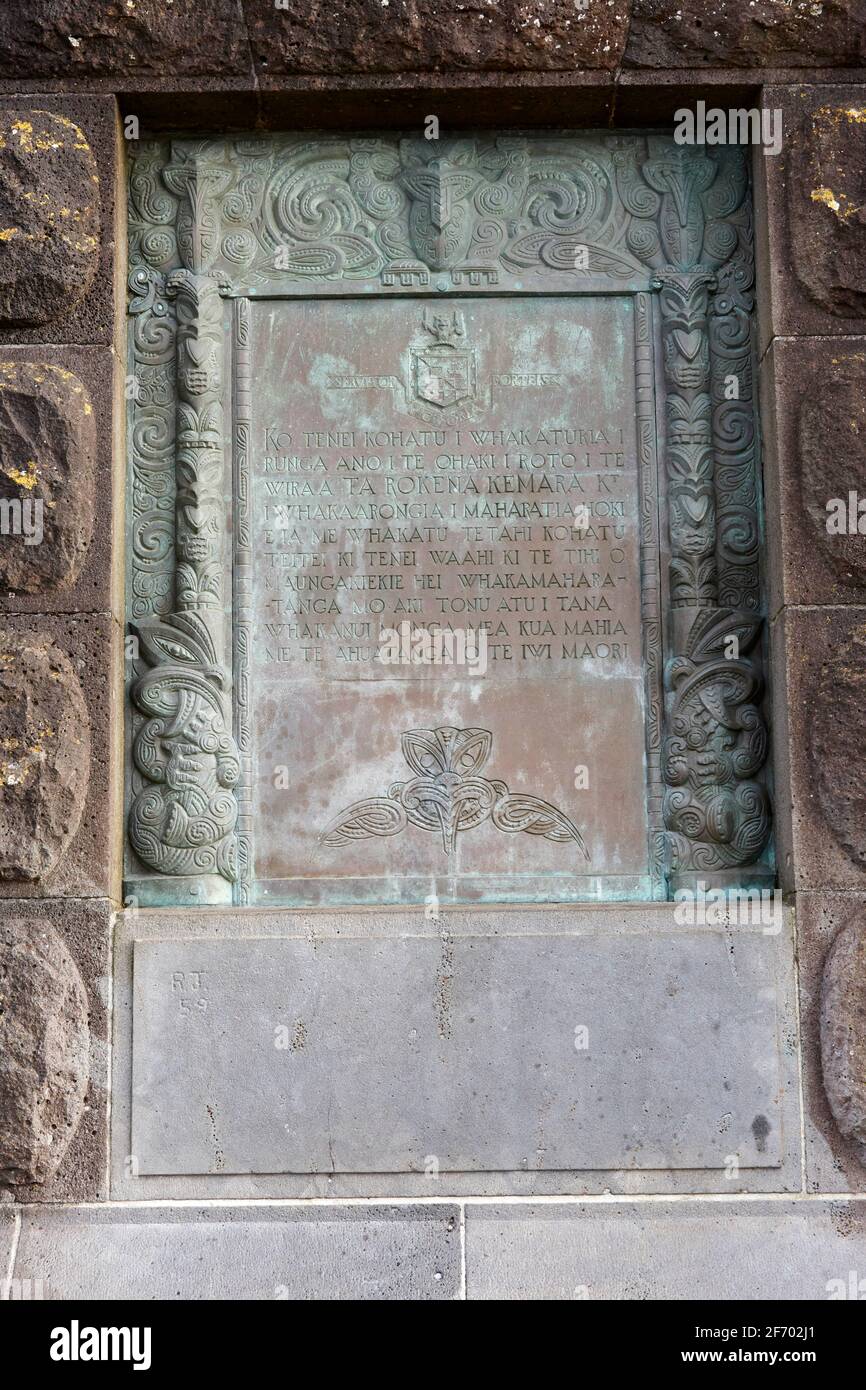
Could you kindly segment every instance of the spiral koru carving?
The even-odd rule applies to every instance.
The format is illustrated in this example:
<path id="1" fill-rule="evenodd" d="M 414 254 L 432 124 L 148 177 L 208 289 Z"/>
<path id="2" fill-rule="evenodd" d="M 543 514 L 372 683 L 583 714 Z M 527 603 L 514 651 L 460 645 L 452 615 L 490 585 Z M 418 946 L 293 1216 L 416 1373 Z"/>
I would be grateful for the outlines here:
<path id="1" fill-rule="evenodd" d="M 165 875 L 216 873 L 233 882 L 236 876 L 236 845 L 234 832 L 238 809 L 233 790 L 239 775 L 239 758 L 231 733 L 225 698 L 226 677 L 217 664 L 213 639 L 203 617 L 190 611 L 159 622 L 142 623 L 137 629 L 141 653 L 151 667 L 133 685 L 131 695 L 136 708 L 146 717 L 135 738 L 133 750 L 134 763 L 148 784 L 134 798 L 129 814 L 129 836 L 136 853 L 146 865 Z"/>
<path id="2" fill-rule="evenodd" d="M 341 812 L 323 833 L 322 842 L 332 848 L 354 840 L 399 834 L 408 825 L 441 833 L 445 854 L 453 853 L 458 833 L 476 827 L 489 818 L 497 829 L 506 832 L 525 832 L 559 842 L 575 840 L 586 859 L 590 859 L 580 832 L 564 814 L 548 802 L 527 794 L 510 792 L 504 781 L 486 779 L 478 775 L 490 756 L 493 735 L 488 729 L 442 727 L 430 730 L 409 730 L 402 735 L 401 744 L 405 759 L 416 775 L 411 781 L 393 784 L 386 797 L 373 797 L 356 802 Z"/>

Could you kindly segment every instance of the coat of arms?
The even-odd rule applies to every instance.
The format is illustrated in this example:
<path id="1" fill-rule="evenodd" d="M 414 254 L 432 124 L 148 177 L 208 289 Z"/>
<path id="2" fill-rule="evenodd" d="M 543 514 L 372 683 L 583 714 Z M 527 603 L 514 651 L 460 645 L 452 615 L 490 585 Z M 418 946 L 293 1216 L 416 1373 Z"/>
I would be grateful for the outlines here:
<path id="1" fill-rule="evenodd" d="M 427 310 L 424 315 L 424 328 L 435 339 L 431 345 L 412 350 L 413 366 L 413 387 L 416 398 L 443 410 L 474 398 L 476 387 L 476 363 L 474 350 L 464 345 L 465 331 L 463 315 L 458 311 Z"/>

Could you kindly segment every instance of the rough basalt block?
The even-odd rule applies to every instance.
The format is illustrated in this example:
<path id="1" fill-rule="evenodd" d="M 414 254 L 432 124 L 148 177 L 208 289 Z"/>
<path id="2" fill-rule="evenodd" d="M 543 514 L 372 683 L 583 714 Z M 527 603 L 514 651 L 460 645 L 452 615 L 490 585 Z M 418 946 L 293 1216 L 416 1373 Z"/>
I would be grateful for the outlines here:
<path id="1" fill-rule="evenodd" d="M 39 109 L 21 108 L 0 111 L 0 322 L 3 326 L 48 324 L 85 296 L 95 276 L 99 260 L 100 204 L 99 181 L 95 157 L 81 128 L 65 115 Z"/>
<path id="2" fill-rule="evenodd" d="M 75 78 L 102 75 L 132 77 L 141 74 L 213 75 L 247 73 L 251 67 L 239 0 L 210 0 L 204 5 L 191 0 L 137 0 L 133 3 L 115 0 L 41 0 L 33 5 L 9 4 L 0 13 L 0 77 L 13 78 L 24 72 L 33 77 Z"/>
<path id="3" fill-rule="evenodd" d="M 109 615 L 70 616 L 42 614 L 36 623 L 31 615 L 0 618 L 0 846 L 0 898 L 109 897 L 118 885 L 119 826 L 115 819 L 115 790 L 117 778 L 118 670 L 121 632 Z"/>
<path id="4" fill-rule="evenodd" d="M 42 498 L 42 542 L 26 546 L 21 535 L 4 535 L 0 543 L 0 613 L 95 612 L 122 611 L 121 549 L 115 545 L 115 520 L 120 502 L 120 477 L 112 465 L 113 413 L 122 409 L 121 363 L 108 347 L 71 347 L 0 346 L 0 510 L 21 501 L 24 519 L 24 503 Z M 36 472 L 35 486 L 26 486 Z M 12 587 L 13 576 L 22 587 Z"/>
<path id="5" fill-rule="evenodd" d="M 114 96 L 76 96 L 50 92 L 24 98 L 13 94 L 0 97 L 0 344 L 114 344 L 119 326 L 115 297 L 115 251 L 118 232 L 117 176 L 120 141 L 117 105 Z M 24 12 L 21 6 L 4 7 L 0 23 L 20 23 Z M 39 350 L 28 360 L 41 360 Z"/>
<path id="6" fill-rule="evenodd" d="M 791 183 L 790 226 L 794 270 L 803 293 L 823 311 L 836 317 L 866 319 L 866 99 L 866 89 L 861 88 L 846 98 L 825 101 L 811 111 L 804 121 L 804 141 L 791 150 L 789 162 Z"/>
<path id="7" fill-rule="evenodd" d="M 773 624 L 772 646 L 776 781 L 778 786 L 790 790 L 777 801 L 780 865 L 784 886 L 800 889 L 866 889 L 866 607 L 787 608 Z"/>
<path id="8" fill-rule="evenodd" d="M 243 0 L 256 68 L 263 78 L 277 74 L 334 74 L 425 72 L 460 70 L 516 72 L 534 71 L 609 70 L 617 67 L 625 44 L 631 0 L 594 0 L 583 10 L 571 0 L 500 0 L 493 6 L 482 0 L 390 0 L 337 0 L 329 4 L 306 0 L 288 0 L 278 9 L 271 0 Z"/>
<path id="9" fill-rule="evenodd" d="M 846 939 L 866 922 L 866 894 L 828 891 L 798 893 L 797 902 L 798 976 L 800 1012 L 800 1046 L 804 1110 L 806 1185 L 809 1192 L 866 1191 L 866 1164 L 863 1160 L 863 1149 L 853 1139 L 842 1134 L 833 1113 L 822 1067 L 822 1003 L 824 973 L 835 941 Z M 866 1084 L 866 1073 L 859 1084 Z"/>
<path id="10" fill-rule="evenodd" d="M 45 362 L 0 361 L 0 505 L 7 500 L 6 515 L 20 527 L 18 534 L 7 534 L 0 556 L 0 583 L 12 590 L 33 594 L 47 590 L 68 589 L 76 580 L 86 557 L 93 530 L 95 453 L 96 447 L 93 406 L 84 385 L 71 371 Z"/>
<path id="11" fill-rule="evenodd" d="M 89 718 L 81 687 L 68 657 L 44 634 L 0 632 L 0 879 L 38 881 L 52 872 L 77 830 L 87 794 L 91 751 Z"/>
<path id="12" fill-rule="evenodd" d="M 108 1016 L 111 914 L 110 904 L 100 900 L 49 902 L 0 902 L 0 1202 L 92 1201 L 104 1197 L 108 1143 Z"/>
<path id="13" fill-rule="evenodd" d="M 759 289 L 762 346 L 775 335 L 866 333 L 866 85 L 829 87 L 764 88 L 762 106 L 783 111 L 783 144 L 781 154 L 756 159 L 756 197 L 759 228 Z"/>
<path id="14" fill-rule="evenodd" d="M 771 611 L 776 612 L 785 604 L 862 604 L 866 595 L 866 534 L 859 534 L 856 503 L 851 510 L 849 493 L 866 498 L 866 337 L 845 339 L 775 339 L 761 366 L 761 396 L 764 403 L 765 479 L 771 567 Z M 843 503 L 849 520 L 844 531 L 828 530 L 829 502 Z"/>
<path id="15" fill-rule="evenodd" d="M 45 918 L 11 918 L 0 924 L 0 990 L 3 1002 L 0 1014 L 0 1184 L 42 1183 L 56 1173 L 83 1116 L 89 1077 L 89 1036 L 87 995 L 79 970 L 60 936 Z"/>
<path id="16" fill-rule="evenodd" d="M 866 64 L 866 0 L 770 0 L 634 0 L 632 22 L 623 65 L 644 68 L 756 67 L 801 68 L 860 66 Z"/>
<path id="17" fill-rule="evenodd" d="M 866 927 L 862 921 L 850 924 L 837 936 L 827 957 L 823 973 L 820 1020 L 821 1050 L 824 1084 L 831 1110 L 842 1135 L 855 1143 L 862 1159 L 866 1163 Z"/>

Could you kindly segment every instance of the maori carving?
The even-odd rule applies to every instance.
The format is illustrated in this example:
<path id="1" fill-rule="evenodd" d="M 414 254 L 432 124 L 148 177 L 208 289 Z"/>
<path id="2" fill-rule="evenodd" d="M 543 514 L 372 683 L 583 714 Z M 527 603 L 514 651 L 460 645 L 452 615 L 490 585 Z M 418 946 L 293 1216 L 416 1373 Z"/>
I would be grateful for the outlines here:
<path id="1" fill-rule="evenodd" d="M 649 576 L 670 606 L 665 727 L 652 712 L 651 732 L 664 786 L 652 787 L 654 805 L 662 800 L 671 873 L 758 865 L 769 838 L 769 806 L 761 778 L 767 743 L 761 715 L 762 602 L 758 564 L 759 519 L 751 328 L 753 261 L 746 162 L 739 147 L 679 147 L 666 135 L 595 132 L 576 136 L 483 135 L 436 142 L 413 139 L 267 136 L 143 143 L 135 150 L 130 185 L 132 428 L 130 616 L 142 636 L 142 655 L 131 682 L 134 739 L 150 728 L 135 756 L 129 804 L 148 799 L 129 820 L 138 857 L 158 872 L 230 874 L 238 849 L 225 797 L 232 799 L 231 694 L 226 638 L 228 613 L 244 591 L 231 583 L 226 532 L 227 438 L 239 439 L 226 377 L 222 300 L 289 294 L 391 293 L 617 291 L 655 300 L 663 350 L 668 572 Z M 435 332 L 413 359 L 415 399 L 434 415 L 473 390 L 471 358 L 458 335 L 444 339 Z M 639 400 L 641 449 L 654 429 L 651 371 L 653 324 L 645 308 L 647 376 Z M 747 631 L 748 643 L 733 662 L 720 655 L 722 632 Z M 410 810 L 390 796 L 377 802 L 387 825 Z M 161 668 L 167 681 L 153 709 Z M 243 829 L 241 860 L 250 851 Z M 232 350 L 245 361 L 242 340 Z"/>
<path id="2" fill-rule="evenodd" d="M 169 276 L 167 290 L 177 303 L 177 419 L 175 467 L 177 531 L 176 599 L 179 610 L 220 607 L 222 600 L 223 570 L 223 441 L 221 303 L 218 286 L 213 279 L 181 270 Z"/>
<path id="3" fill-rule="evenodd" d="M 715 506 L 709 384 L 710 358 L 707 330 L 708 288 L 713 282 L 712 275 L 667 273 L 657 277 L 662 314 L 662 338 L 666 384 L 667 459 L 669 492 L 670 576 L 670 601 L 674 607 L 713 604 L 717 595 Z"/>
<path id="4" fill-rule="evenodd" d="M 492 733 L 486 729 L 442 727 L 430 730 L 409 730 L 401 736 L 403 755 L 416 776 L 411 781 L 392 784 L 386 797 L 372 797 L 353 804 L 340 813 L 321 837 L 326 846 L 335 847 L 354 840 L 399 834 L 409 825 L 441 834 L 445 854 L 453 853 L 458 833 L 474 828 L 489 819 L 501 832 L 523 832 L 559 842 L 575 841 L 586 859 L 590 859 L 580 832 L 562 812 L 549 803 L 530 795 L 510 792 L 504 781 L 479 776 L 492 751 Z"/>
<path id="5" fill-rule="evenodd" d="M 174 614 L 168 621 L 143 624 L 137 629 L 142 652 L 150 668 L 136 680 L 131 692 L 133 703 L 147 718 L 135 736 L 132 756 L 147 785 L 134 799 L 129 814 L 129 839 L 140 858 L 151 867 L 165 874 L 218 874 L 231 882 L 236 876 L 234 829 L 237 817 L 237 803 L 232 790 L 239 776 L 239 760 L 230 731 L 230 714 L 226 702 L 227 677 L 221 668 L 208 626 L 200 615 L 190 612 Z"/>
<path id="6" fill-rule="evenodd" d="M 238 809 L 232 790 L 239 777 L 239 759 L 231 733 L 231 711 L 225 700 L 231 684 L 225 660 L 224 576 L 228 572 L 225 536 L 222 312 L 219 280 L 209 270 L 220 248 L 220 216 L 215 199 L 229 188 L 233 174 L 207 160 L 207 150 L 193 145 L 190 153 L 161 169 L 164 184 L 179 199 L 175 224 L 176 245 L 184 263 L 160 280 L 158 305 L 154 280 L 143 268 L 133 272 L 134 313 L 150 310 L 133 341 L 135 345 L 154 336 L 153 317 L 166 314 L 166 300 L 174 302 L 176 314 L 173 334 L 175 415 L 171 454 L 174 512 L 173 612 L 160 620 L 136 624 L 142 659 L 152 668 L 137 676 L 130 691 L 133 704 L 144 720 L 134 735 L 133 759 L 145 783 L 132 802 L 129 818 L 129 839 L 141 861 L 162 874 L 217 874 L 232 882 L 238 873 L 234 831 Z M 166 509 L 159 507 L 158 521 L 167 521 Z"/>
<path id="7" fill-rule="evenodd" d="M 760 634 L 761 622 L 748 612 L 723 609 L 701 609 L 692 626 L 684 656 L 670 660 L 665 681 L 674 698 L 663 750 L 663 766 L 666 783 L 665 822 L 669 829 L 672 866 L 675 872 L 710 871 L 755 863 L 769 838 L 770 812 L 766 788 L 756 779 L 767 757 L 768 735 L 760 707 L 763 691 L 760 669 L 752 654 Z M 730 657 L 732 637 L 738 646 L 739 657 Z"/>

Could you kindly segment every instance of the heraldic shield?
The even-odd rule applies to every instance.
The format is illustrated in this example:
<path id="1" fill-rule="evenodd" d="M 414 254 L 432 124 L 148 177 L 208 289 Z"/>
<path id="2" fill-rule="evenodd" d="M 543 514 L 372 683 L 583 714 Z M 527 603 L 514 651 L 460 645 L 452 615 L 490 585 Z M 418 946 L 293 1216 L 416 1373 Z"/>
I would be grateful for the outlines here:
<path id="1" fill-rule="evenodd" d="M 424 315 L 424 327 L 436 340 L 432 345 L 412 351 L 414 392 L 418 399 L 444 409 L 472 399 L 476 390 L 476 365 L 474 349 L 458 345 L 465 332 L 462 314 L 456 311 L 450 315 L 430 311 Z"/>

